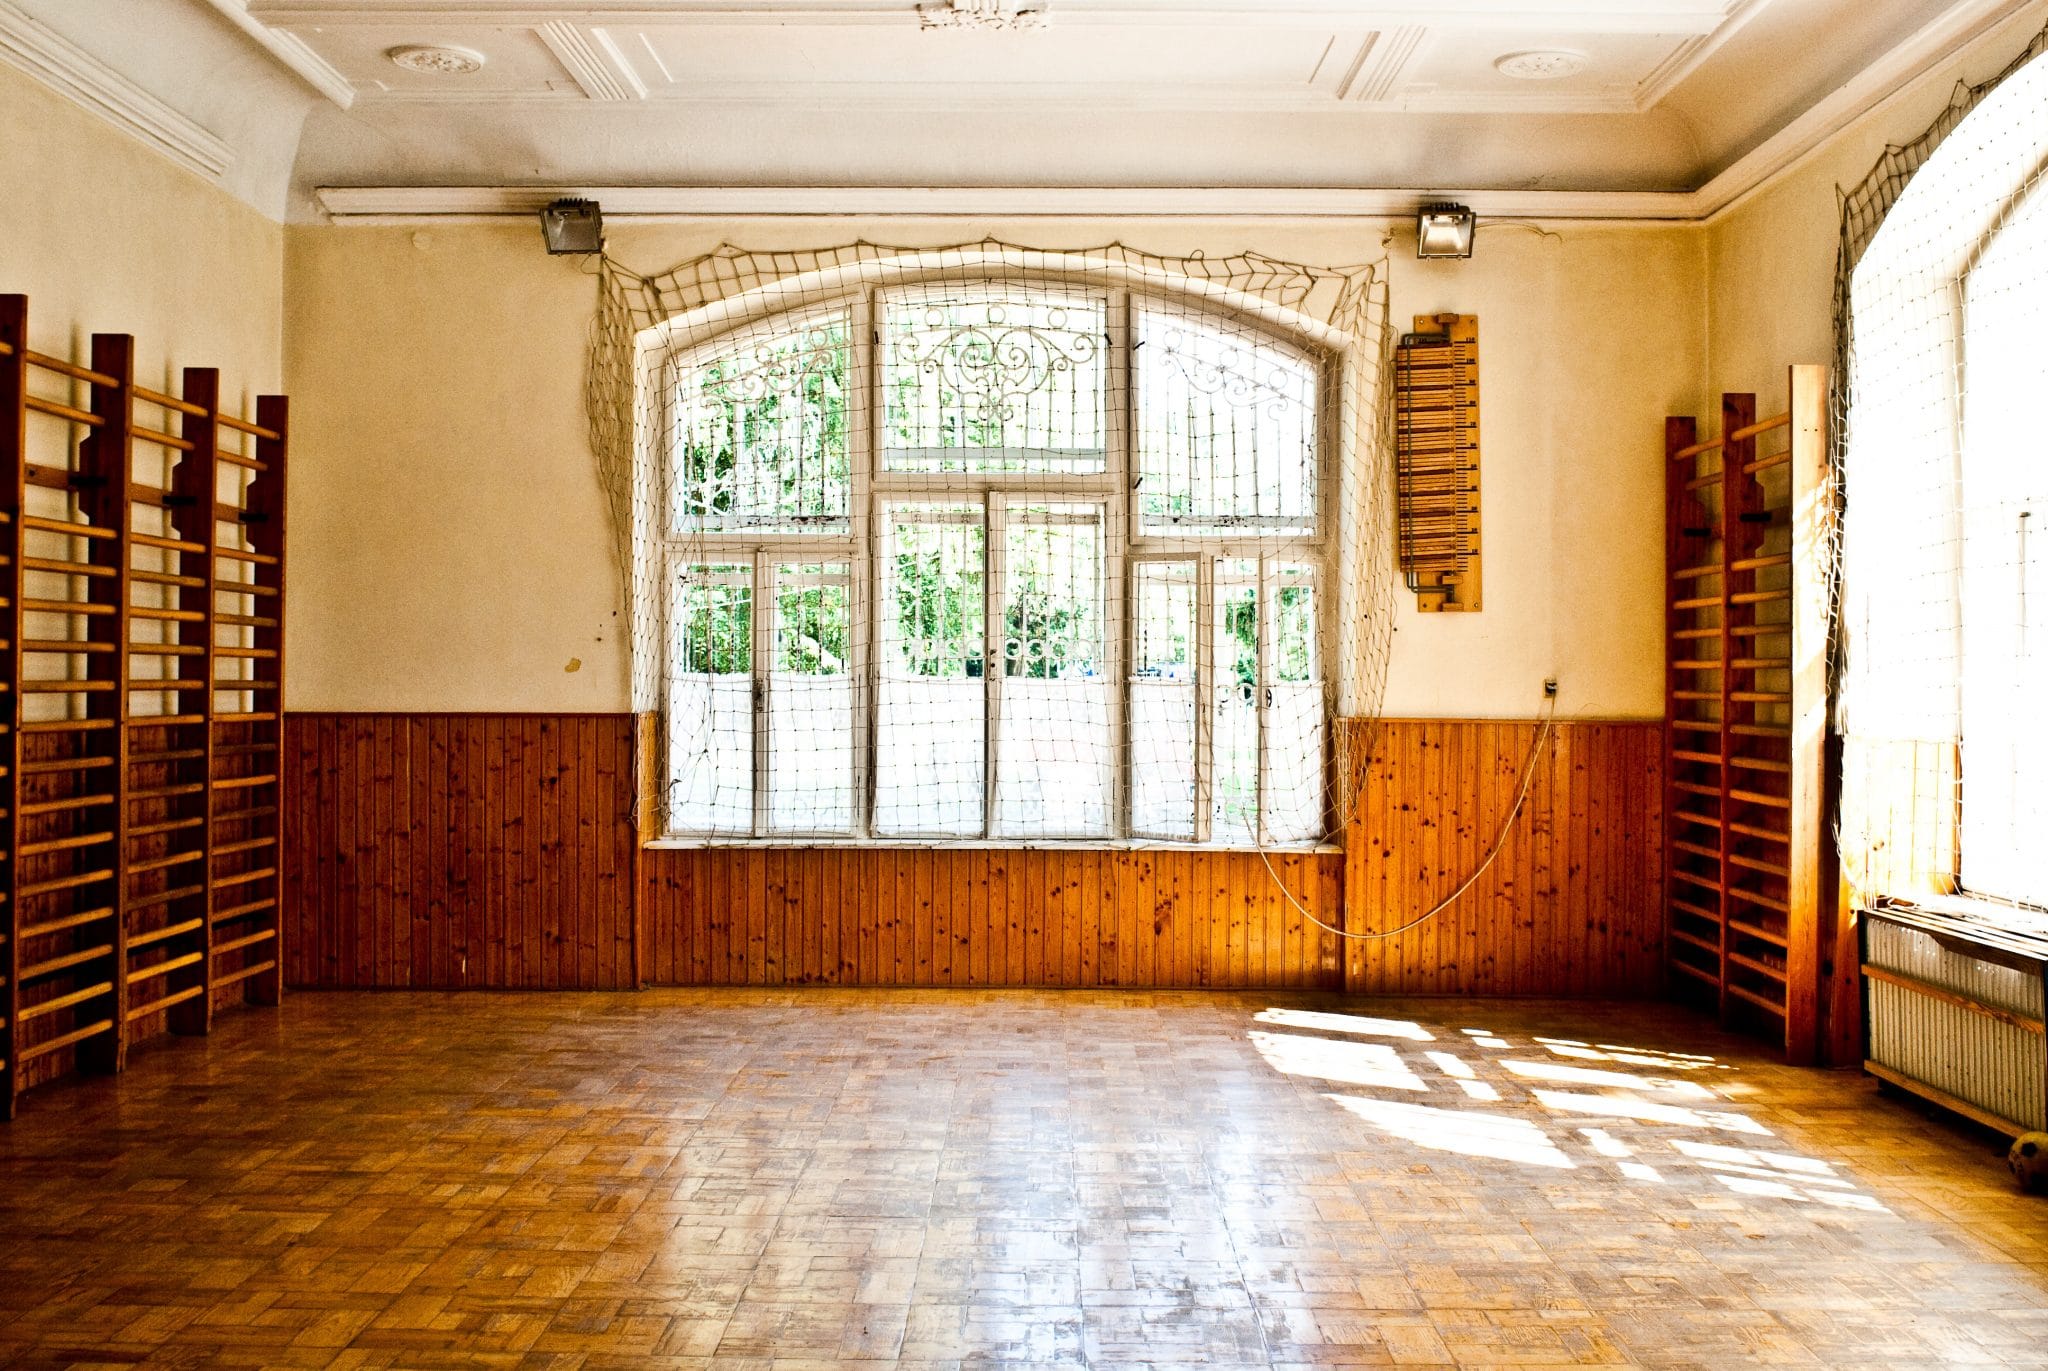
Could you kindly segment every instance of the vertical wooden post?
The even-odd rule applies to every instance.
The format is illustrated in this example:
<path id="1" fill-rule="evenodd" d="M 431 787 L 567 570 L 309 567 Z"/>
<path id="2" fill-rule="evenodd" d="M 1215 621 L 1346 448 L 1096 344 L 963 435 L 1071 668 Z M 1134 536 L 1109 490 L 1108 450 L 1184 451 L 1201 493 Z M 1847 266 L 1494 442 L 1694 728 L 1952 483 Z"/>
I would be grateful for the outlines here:
<path id="1" fill-rule="evenodd" d="M 636 839 L 634 853 L 632 902 L 632 976 L 636 989 L 647 985 L 647 892 L 648 872 L 647 845 L 662 831 L 659 809 L 659 714 L 643 711 L 635 715 L 635 762 L 634 767 Z"/>
<path id="2" fill-rule="evenodd" d="M 198 580 L 198 585 L 180 588 L 176 602 L 182 611 L 199 614 L 198 654 L 176 658 L 176 677 L 200 684 L 197 731 L 202 752 L 198 772 L 206 781 L 200 794 L 201 814 L 198 906 L 201 922 L 196 941 L 201 958 L 190 978 L 200 995 L 173 1007 L 168 1020 L 174 1033 L 209 1033 L 213 1014 L 214 811 L 216 807 L 212 681 L 215 675 L 214 507 L 217 497 L 220 379 L 217 368 L 186 368 L 182 378 L 182 399 L 202 412 L 182 414 L 181 436 L 193 446 L 176 461 L 164 507 L 178 540 L 199 549 L 178 551 L 179 572 Z M 180 714 L 187 713 L 180 695 Z"/>
<path id="3" fill-rule="evenodd" d="M 274 745 L 270 763 L 273 776 L 271 833 L 281 835 L 284 806 L 283 714 L 286 673 L 286 489 L 289 436 L 289 405 L 285 395 L 268 395 L 257 398 L 257 425 L 274 436 L 258 436 L 255 455 L 264 468 L 249 482 L 245 518 L 251 548 L 273 560 L 255 565 L 255 578 L 273 587 L 269 623 L 254 629 L 254 645 L 268 650 L 271 669 L 271 705 L 266 733 Z M 285 959 L 281 844 L 271 847 L 272 873 L 262 887 L 273 903 L 270 911 L 273 929 L 271 970 L 251 980 L 249 998 L 257 1004 L 275 1005 L 281 1000 Z M 208 694 L 208 708 L 211 713 L 213 696 Z"/>
<path id="4" fill-rule="evenodd" d="M 1794 1063 L 1812 1063 L 1820 1057 L 1820 1024 L 1823 989 L 1823 911 L 1824 853 L 1828 850 L 1824 805 L 1827 720 L 1828 575 L 1827 367 L 1816 365 L 1791 366 L 1789 430 L 1791 517 L 1790 805 L 1788 819 L 1786 990 L 1786 1057 Z"/>
<path id="5" fill-rule="evenodd" d="M 1697 443 L 1697 423 L 1691 416 L 1667 416 L 1665 423 L 1664 464 L 1666 491 L 1666 535 L 1664 561 L 1666 694 L 1663 761 L 1665 830 L 1664 836 L 1663 902 L 1667 929 L 1672 921 L 1676 881 L 1672 874 L 1676 849 L 1671 846 L 1682 837 L 1684 804 L 1678 786 L 1679 731 L 1675 723 L 1683 713 L 1679 692 L 1686 678 L 1678 665 L 1683 641 L 1677 635 L 1686 627 L 1688 612 L 1677 607 L 1682 592 L 1675 573 L 1692 563 L 1686 552 L 1691 543 L 1705 544 L 1698 531 L 1705 519 L 1700 500 L 1687 488 L 1693 463 L 1676 455 Z M 1669 956 L 1668 940 L 1659 963 Z"/>
<path id="6" fill-rule="evenodd" d="M 130 534 L 132 507 L 127 491 L 133 470 L 133 338 L 127 335 L 94 334 L 91 346 L 91 369 L 114 379 L 112 385 L 93 384 L 90 409 L 102 421 L 82 440 L 76 487 L 80 508 L 90 523 L 114 531 L 114 537 L 89 540 L 88 559 L 98 564 L 101 556 L 109 558 L 112 575 L 89 578 L 86 600 L 112 609 L 106 616 L 113 645 L 114 691 L 87 695 L 86 712 L 101 736 L 111 736 L 114 799 L 108 903 L 111 908 L 112 1031 L 81 1042 L 77 1059 L 82 1070 L 121 1071 L 128 1042 L 128 896 L 126 870 L 128 851 L 130 766 L 128 732 L 131 639 Z"/>
<path id="7" fill-rule="evenodd" d="M 27 299 L 21 295 L 0 295 L 0 476 L 5 555 L 0 585 L 4 585 L 4 612 L 0 620 L 0 687 L 6 690 L 5 708 L 0 708 L 0 840 L 0 926 L 7 938 L 0 950 L 0 1016 L 0 1059 L 4 1059 L 4 1072 L 0 1072 L 0 1117 L 14 1118 L 19 1094 L 19 976 L 22 919 L 17 895 L 16 827 L 20 796 L 20 682 L 19 655 L 22 579 L 22 516 L 25 510 Z"/>
<path id="8" fill-rule="evenodd" d="M 1755 438 L 1735 439 L 1731 435 L 1755 422 L 1755 395 L 1729 392 L 1721 398 L 1721 586 L 1719 779 L 1720 847 L 1720 1012 L 1725 1021 L 1728 1011 L 1730 921 L 1738 914 L 1730 888 L 1734 882 L 1736 835 L 1734 827 L 1735 728 L 1741 721 L 1734 661 L 1748 650 L 1738 651 L 1736 628 L 1737 614 L 1734 587 L 1739 564 L 1753 557 L 1762 540 L 1762 525 L 1753 518 L 1763 512 L 1761 488 L 1746 467 L 1755 455 Z"/>

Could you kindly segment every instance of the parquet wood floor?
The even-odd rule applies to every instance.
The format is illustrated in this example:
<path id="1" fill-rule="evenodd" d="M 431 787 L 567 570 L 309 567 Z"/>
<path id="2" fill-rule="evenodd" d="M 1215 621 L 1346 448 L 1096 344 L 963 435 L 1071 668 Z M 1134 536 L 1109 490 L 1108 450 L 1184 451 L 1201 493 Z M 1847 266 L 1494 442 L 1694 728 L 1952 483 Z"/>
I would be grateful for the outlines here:
<path id="1" fill-rule="evenodd" d="M 733 991 L 568 995 L 308 995 L 223 1021 L 210 1039 L 140 1052 L 125 1076 L 43 1092 L 0 1135 L 0 1361 L 12 1366 L 697 1368 L 926 1367 L 2048 1366 L 2048 1205 L 2012 1191 L 1993 1143 L 1877 1096 L 1858 1076 L 1787 1070 L 1680 1011 L 1649 1006 L 1150 993 Z"/>

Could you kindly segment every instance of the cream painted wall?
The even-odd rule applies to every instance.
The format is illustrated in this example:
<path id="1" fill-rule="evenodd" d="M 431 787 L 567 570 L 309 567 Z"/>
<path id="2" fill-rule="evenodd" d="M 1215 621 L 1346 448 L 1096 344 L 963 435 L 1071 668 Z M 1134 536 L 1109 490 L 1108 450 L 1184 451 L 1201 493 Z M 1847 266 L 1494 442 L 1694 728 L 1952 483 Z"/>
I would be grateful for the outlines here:
<path id="1" fill-rule="evenodd" d="M 283 228 L 229 194 L 176 166 L 10 67 L 0 67 L 0 186 L 11 187 L 4 250 L 0 250 L 0 291 L 29 295 L 31 346 L 55 356 L 84 358 L 92 332 L 130 333 L 136 337 L 137 379 L 154 386 L 173 385 L 184 366 L 215 366 L 221 369 L 224 399 L 247 402 L 278 388 L 281 376 Z"/>
<path id="2" fill-rule="evenodd" d="M 286 231 L 286 368 L 294 400 L 292 708 L 569 711 L 627 709 L 628 649 L 611 541 L 587 443 L 581 384 L 595 285 L 573 259 L 548 259 L 530 225 L 399 228 L 295 226 Z M 1702 237 L 1695 229 L 1559 226 L 1550 234 L 1491 228 L 1472 263 L 1419 265 L 1405 242 L 1393 243 L 1393 304 L 1399 325 L 1419 311 L 1457 310 L 1481 315 L 1486 607 L 1480 615 L 1418 615 L 1404 594 L 1386 707 L 1390 715 L 1533 715 L 1545 674 L 1561 676 L 1565 714 L 1653 718 L 1661 712 L 1661 474 L 1655 457 L 1663 414 L 1695 405 L 1703 366 Z M 624 224 L 612 232 L 613 254 L 637 269 L 660 270 L 732 237 L 753 248 L 824 246 L 864 237 L 925 246 L 995 235 L 1051 248 L 1120 239 L 1165 254 L 1252 248 L 1295 261 L 1346 263 L 1376 258 L 1385 229 L 1377 224 L 1302 226 L 805 222 L 684 228 Z"/>
<path id="3" fill-rule="evenodd" d="M 1976 84 L 1999 73 L 2048 22 L 2048 0 L 2036 0 L 1950 62 L 1907 87 L 1817 149 L 1795 167 L 1707 224 L 1708 386 L 1712 392 L 1755 390 L 1761 413 L 1780 413 L 1786 402 L 1786 367 L 1797 362 L 1832 363 L 1834 288 L 1841 217 L 1839 195 L 1864 181 L 1888 145 L 1916 139 L 1944 109 L 1958 80 Z"/>

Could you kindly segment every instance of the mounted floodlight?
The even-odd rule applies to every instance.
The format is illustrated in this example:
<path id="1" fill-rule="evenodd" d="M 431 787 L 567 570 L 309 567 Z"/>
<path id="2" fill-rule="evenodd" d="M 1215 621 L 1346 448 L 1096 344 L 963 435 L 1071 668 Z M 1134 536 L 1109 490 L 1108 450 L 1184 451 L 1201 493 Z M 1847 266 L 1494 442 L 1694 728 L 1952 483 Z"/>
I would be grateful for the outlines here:
<path id="1" fill-rule="evenodd" d="M 1417 257 L 1421 259 L 1464 259 L 1472 256 L 1476 230 L 1476 216 L 1469 207 L 1453 203 L 1436 203 L 1423 206 L 1417 215 Z"/>
<path id="2" fill-rule="evenodd" d="M 594 200 L 561 197 L 539 211 L 547 251 L 551 254 L 589 254 L 601 252 L 603 247 L 603 228 L 600 204 Z"/>

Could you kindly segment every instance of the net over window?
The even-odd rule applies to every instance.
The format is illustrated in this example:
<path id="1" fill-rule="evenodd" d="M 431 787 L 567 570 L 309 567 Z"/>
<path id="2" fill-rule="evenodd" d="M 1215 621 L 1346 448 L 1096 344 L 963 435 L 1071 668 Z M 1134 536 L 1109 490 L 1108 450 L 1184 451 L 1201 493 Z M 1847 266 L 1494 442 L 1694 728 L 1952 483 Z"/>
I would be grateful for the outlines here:
<path id="1" fill-rule="evenodd" d="M 601 317 L 592 412 L 621 398 L 621 356 L 605 343 L 631 341 L 630 462 L 636 694 L 663 715 L 663 829 L 675 838 L 927 841 L 1169 841 L 1256 846 L 1320 841 L 1341 819 L 1332 718 L 1376 700 L 1385 604 L 1377 569 L 1377 426 L 1341 420 L 1375 392 L 1382 353 L 1374 277 L 1268 268 L 1290 310 L 1262 298 L 1256 273 L 1226 291 L 1135 254 L 1033 270 L 1007 248 L 847 262 L 842 270 L 765 276 L 736 293 L 713 273 L 618 285 Z M 1348 330 L 1293 311 L 1318 294 Z M 598 424 L 600 456 L 621 456 Z"/>

